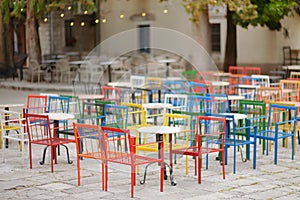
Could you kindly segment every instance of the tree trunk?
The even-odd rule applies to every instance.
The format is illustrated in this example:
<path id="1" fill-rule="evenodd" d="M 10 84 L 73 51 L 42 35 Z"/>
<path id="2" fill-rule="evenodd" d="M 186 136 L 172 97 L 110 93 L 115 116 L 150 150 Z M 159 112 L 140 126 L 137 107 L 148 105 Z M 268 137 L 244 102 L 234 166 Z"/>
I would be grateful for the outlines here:
<path id="1" fill-rule="evenodd" d="M 0 13 L 0 55 L 0 63 L 4 63 L 6 65 L 1 65 L 0 67 L 4 68 L 1 70 L 9 70 L 8 67 L 12 68 L 14 67 L 13 62 L 13 51 L 12 36 L 11 32 L 12 33 L 9 23 L 4 23 L 4 17 L 3 19 L 4 13 Z"/>
<path id="2" fill-rule="evenodd" d="M 27 11 L 26 22 L 26 37 L 27 51 L 29 56 L 28 58 L 29 60 L 34 59 L 38 61 L 39 64 L 41 61 L 41 49 L 40 44 L 39 31 L 38 29 L 39 27 L 37 18 L 35 16 L 35 12 L 33 8 L 32 7 L 32 2 L 31 0 L 27 0 L 27 8 L 26 13 Z"/>
<path id="3" fill-rule="evenodd" d="M 234 13 L 227 8 L 227 33 L 225 54 L 225 58 L 224 62 L 223 69 L 225 72 L 228 72 L 229 66 L 236 66 L 237 62 L 237 36 L 236 34 L 237 30 L 236 26 L 233 22 L 232 16 L 233 14 Z"/>

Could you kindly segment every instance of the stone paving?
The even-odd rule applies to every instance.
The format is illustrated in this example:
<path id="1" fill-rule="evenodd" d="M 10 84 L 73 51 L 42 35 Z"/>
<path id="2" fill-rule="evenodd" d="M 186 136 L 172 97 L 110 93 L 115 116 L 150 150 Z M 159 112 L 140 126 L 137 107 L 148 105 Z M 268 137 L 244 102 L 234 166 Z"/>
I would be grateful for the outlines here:
<path id="1" fill-rule="evenodd" d="M 193 161 L 190 157 L 189 168 L 189 175 L 185 174 L 184 158 L 179 158 L 174 170 L 174 177 L 178 186 L 171 186 L 170 181 L 166 180 L 164 186 L 164 192 L 159 192 L 159 174 L 156 166 L 149 171 L 145 185 L 141 185 L 139 181 L 142 175 L 137 176 L 137 184 L 135 188 L 135 199 L 249 199 L 298 199 L 300 196 L 300 162 L 299 160 L 300 150 L 297 150 L 297 154 L 295 160 L 291 160 L 291 149 L 280 147 L 278 165 L 273 165 L 273 152 L 268 156 L 262 154 L 260 150 L 262 146 L 258 145 L 257 165 L 257 169 L 252 169 L 252 160 L 243 163 L 239 156 L 237 162 L 237 174 L 232 174 L 232 157 L 229 158 L 229 162 L 226 168 L 226 179 L 222 180 L 221 166 L 214 160 L 215 155 L 209 155 L 209 170 L 202 169 L 202 184 L 197 185 L 197 177 L 193 175 Z M 49 154 L 44 165 L 39 164 L 42 154 L 43 148 L 37 145 L 33 146 L 33 169 L 29 168 L 28 152 L 27 151 L 22 159 L 17 142 L 10 142 L 8 149 L 5 149 L 5 162 L 0 164 L 0 187 L 1 199 L 130 199 L 130 178 L 129 169 L 119 165 L 110 165 L 109 170 L 109 190 L 106 192 L 101 190 L 101 169 L 100 162 L 88 159 L 81 160 L 81 186 L 77 186 L 77 169 L 75 145 L 69 145 L 71 154 L 72 164 L 68 164 L 66 160 L 64 149 L 61 150 L 61 154 L 58 158 L 58 164 L 55 165 L 55 172 L 51 174 Z M 232 151 L 228 154 L 232 155 Z"/>
<path id="2" fill-rule="evenodd" d="M 273 151 L 271 151 L 269 156 L 263 155 L 261 151 L 262 147 L 258 144 L 257 149 L 257 169 L 252 169 L 252 160 L 242 163 L 238 153 L 237 164 L 237 173 L 233 175 L 232 151 L 231 147 L 229 151 L 229 161 L 226 167 L 226 180 L 222 179 L 221 167 L 215 160 L 215 155 L 210 155 L 208 170 L 202 169 L 202 184 L 197 185 L 197 177 L 193 175 L 194 166 L 192 158 L 190 158 L 189 167 L 189 175 L 185 174 L 184 158 L 179 158 L 174 170 L 174 177 L 177 182 L 177 186 L 171 186 L 170 181 L 166 180 L 164 186 L 164 192 L 159 192 L 159 177 L 157 169 L 154 167 L 149 171 L 146 182 L 143 186 L 139 182 L 141 175 L 136 176 L 138 181 L 135 188 L 135 199 L 217 199 L 229 199 L 233 200 L 254 199 L 300 199 L 300 152 L 298 144 L 295 159 L 291 161 L 291 147 L 285 148 L 280 146 L 277 165 L 273 165 Z M 84 200 L 93 199 L 130 199 L 130 178 L 129 169 L 121 167 L 117 165 L 110 165 L 109 172 L 109 188 L 107 192 L 101 190 L 101 167 L 98 161 L 87 159 L 82 160 L 81 165 L 81 186 L 77 186 L 77 169 L 75 145 L 69 145 L 71 158 L 74 162 L 70 164 L 67 163 L 64 149 L 62 149 L 61 154 L 58 158 L 58 163 L 55 167 L 54 173 L 51 173 L 48 153 L 44 165 L 39 164 L 42 154 L 43 147 L 37 146 L 33 146 L 33 169 L 29 169 L 29 161 L 27 148 L 22 159 L 17 142 L 13 141 L 9 143 L 9 148 L 5 150 L 5 162 L 2 162 L 2 152 L 0 160 L 0 189 L 1 199 L 80 199 Z M 1 104 L 9 98 L 14 102 L 21 100 L 25 102 L 26 94 L 38 91 L 18 91 L 0 88 Z"/>

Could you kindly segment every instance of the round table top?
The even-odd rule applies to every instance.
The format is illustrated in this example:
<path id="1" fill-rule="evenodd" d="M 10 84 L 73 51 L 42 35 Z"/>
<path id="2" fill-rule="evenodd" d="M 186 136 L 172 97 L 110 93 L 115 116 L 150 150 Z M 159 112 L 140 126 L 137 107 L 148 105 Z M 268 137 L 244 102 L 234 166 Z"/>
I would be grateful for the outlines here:
<path id="1" fill-rule="evenodd" d="M 50 120 L 64 120 L 73 119 L 76 117 L 72 114 L 66 113 L 44 113 L 44 115 L 48 115 Z"/>
<path id="2" fill-rule="evenodd" d="M 182 131 L 183 129 L 180 127 L 163 126 L 144 126 L 146 127 L 142 127 L 138 129 L 139 132 L 153 134 L 163 134 L 178 133 Z"/>
<path id="3" fill-rule="evenodd" d="M 247 117 L 247 115 L 238 113 L 217 113 L 221 115 L 233 116 L 235 120 L 246 119 Z"/>
<path id="4" fill-rule="evenodd" d="M 24 104 L 0 104 L 0 107 L 3 108 L 17 107 L 24 107 Z"/>
<path id="5" fill-rule="evenodd" d="M 94 99 L 103 99 L 104 97 L 104 95 L 98 94 L 80 94 L 78 95 L 79 99 L 91 99 L 89 100 Z"/>
<path id="6" fill-rule="evenodd" d="M 172 104 L 160 103 L 146 103 L 142 104 L 143 108 L 150 109 L 159 109 L 168 108 L 172 108 L 173 106 Z"/>

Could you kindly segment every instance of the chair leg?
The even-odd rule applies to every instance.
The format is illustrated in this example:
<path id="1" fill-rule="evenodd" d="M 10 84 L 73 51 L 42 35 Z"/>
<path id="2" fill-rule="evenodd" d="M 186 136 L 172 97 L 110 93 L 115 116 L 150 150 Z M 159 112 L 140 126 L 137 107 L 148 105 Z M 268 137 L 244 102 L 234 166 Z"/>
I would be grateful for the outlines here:
<path id="1" fill-rule="evenodd" d="M 80 173 L 80 156 L 77 156 L 77 165 L 78 179 L 78 186 L 80 186 L 80 176 L 81 178 Z M 102 184 L 103 186 L 103 181 Z"/>

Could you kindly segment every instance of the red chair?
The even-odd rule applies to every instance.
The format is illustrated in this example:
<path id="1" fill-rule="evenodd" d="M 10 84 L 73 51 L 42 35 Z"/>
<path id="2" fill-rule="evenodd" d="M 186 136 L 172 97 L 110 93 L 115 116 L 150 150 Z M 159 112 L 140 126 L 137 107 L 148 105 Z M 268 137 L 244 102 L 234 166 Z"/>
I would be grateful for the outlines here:
<path id="1" fill-rule="evenodd" d="M 226 131 L 226 120 L 222 117 L 198 116 L 197 119 L 196 132 L 195 139 L 192 145 L 188 147 L 171 149 L 170 152 L 171 153 L 170 158 L 172 157 L 172 154 L 178 154 L 191 156 L 195 157 L 195 176 L 198 172 L 198 184 L 201 184 L 201 177 L 202 159 L 202 155 L 206 155 L 206 169 L 208 169 L 208 154 L 213 153 L 219 153 L 221 156 L 220 160 L 223 161 L 225 157 L 224 152 L 224 142 Z M 221 162 L 222 166 L 223 179 L 225 179 L 225 163 L 226 162 Z M 197 162 L 199 163 L 197 167 Z"/>
<path id="2" fill-rule="evenodd" d="M 244 75 L 245 74 L 244 69 L 244 67 L 240 66 L 229 66 L 229 73 L 234 74 L 240 74 Z"/>
<path id="3" fill-rule="evenodd" d="M 255 75 L 260 75 L 261 73 L 261 68 L 259 67 L 244 67 L 244 74 L 248 76 Z"/>
<path id="4" fill-rule="evenodd" d="M 35 113 L 37 114 L 46 113 L 47 108 L 47 104 L 48 98 L 47 96 L 39 95 L 28 95 L 27 99 L 26 110 L 25 112 L 28 113 Z"/>
<path id="5" fill-rule="evenodd" d="M 51 172 L 55 171 L 54 170 L 54 162 L 57 163 L 56 150 L 57 145 L 62 145 L 70 143 L 74 143 L 74 140 L 65 138 L 60 138 L 56 137 L 56 130 L 53 131 L 50 127 L 50 120 L 48 116 L 49 115 L 33 114 L 27 114 L 29 113 L 25 114 L 28 134 L 29 144 L 30 166 L 31 170 L 32 168 L 32 144 L 48 146 L 50 147 L 50 154 Z M 69 157 L 68 150 L 67 151 L 67 158 Z"/>
<path id="6" fill-rule="evenodd" d="M 113 101 L 117 103 L 118 104 L 120 104 L 121 98 L 121 89 L 116 87 L 102 86 L 102 95 L 104 95 L 104 99 L 103 100 L 109 101 Z"/>
<path id="7" fill-rule="evenodd" d="M 154 162 L 160 163 L 160 191 L 163 192 L 164 170 L 164 158 L 163 154 L 164 150 L 163 142 L 158 143 L 161 145 L 161 158 L 157 158 L 139 155 L 136 154 L 136 138 L 130 135 L 130 131 L 122 129 L 102 126 L 102 136 L 99 137 L 105 137 L 104 149 L 105 161 L 105 189 L 107 192 L 108 184 L 108 164 L 109 162 L 130 166 L 131 168 L 131 197 L 134 197 L 134 187 L 136 184 L 136 167 L 140 165 L 146 165 L 152 163 L 156 163 Z"/>

